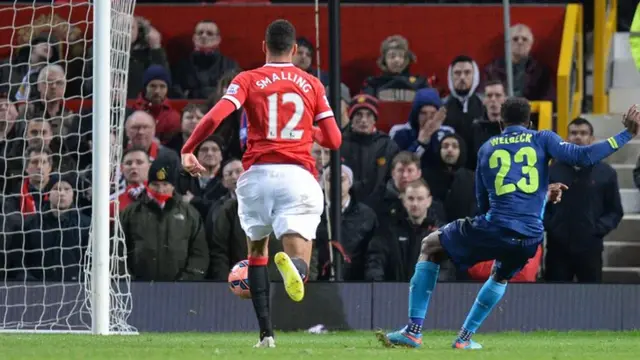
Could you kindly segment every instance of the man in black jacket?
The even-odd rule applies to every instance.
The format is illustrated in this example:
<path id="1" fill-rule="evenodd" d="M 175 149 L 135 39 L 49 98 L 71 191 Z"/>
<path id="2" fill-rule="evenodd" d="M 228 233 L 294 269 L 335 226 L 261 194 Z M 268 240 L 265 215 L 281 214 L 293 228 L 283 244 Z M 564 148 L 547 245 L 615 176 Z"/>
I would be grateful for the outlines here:
<path id="1" fill-rule="evenodd" d="M 378 231 L 371 241 L 367 254 L 365 276 L 365 281 L 395 281 L 406 282 L 412 277 L 420 250 L 422 239 L 437 229 L 442 223 L 436 219 L 431 208 L 433 200 L 428 186 L 423 179 L 418 179 L 407 185 L 402 195 L 402 201 L 406 216 L 394 216 Z"/>
<path id="2" fill-rule="evenodd" d="M 557 162 L 550 166 L 549 183 L 564 183 L 570 188 L 563 193 L 562 202 L 547 206 L 544 221 L 547 237 L 547 246 L 545 279 L 549 281 L 570 282 L 576 277 L 579 282 L 596 283 L 602 280 L 602 266 L 603 238 L 617 226 L 622 218 L 623 214 L 616 172 L 611 166 L 605 163 L 599 163 L 589 168 L 579 168 Z M 586 119 L 578 118 L 569 123 L 568 141 L 580 145 L 589 145 L 593 140 L 593 127 Z"/>
<path id="3" fill-rule="evenodd" d="M 344 158 L 344 164 L 352 169 L 354 176 L 352 191 L 353 196 L 371 207 L 375 207 L 385 190 L 385 186 L 389 177 L 391 161 L 398 151 L 398 146 L 388 135 L 376 129 L 376 124 L 379 115 L 378 100 L 370 95 L 360 94 L 353 98 L 349 110 L 350 124 L 348 129 L 344 131 L 341 152 Z"/>
<path id="4" fill-rule="evenodd" d="M 320 280 L 329 279 L 331 273 L 330 250 L 332 246 L 341 253 L 342 259 L 334 256 L 333 261 L 343 261 L 343 272 L 341 281 L 364 281 L 364 275 L 366 259 L 366 253 L 377 226 L 377 220 L 374 212 L 370 207 L 349 196 L 353 181 L 353 173 L 349 167 L 342 165 L 341 182 L 342 213 L 341 222 L 341 238 L 339 244 L 330 243 L 331 238 L 329 232 L 326 213 L 322 218 L 317 231 L 316 242 L 318 250 Z M 321 184 L 326 194 L 330 191 L 330 169 L 326 169 Z"/>
<path id="5" fill-rule="evenodd" d="M 499 135 L 502 131 L 502 121 L 501 108 L 506 99 L 506 91 L 503 83 L 496 80 L 487 82 L 484 86 L 484 97 L 483 99 L 484 111 L 482 116 L 475 119 L 471 125 L 471 142 L 467 144 L 469 149 L 468 165 L 471 169 L 475 170 L 477 159 L 477 154 L 481 146 L 492 137 Z"/>

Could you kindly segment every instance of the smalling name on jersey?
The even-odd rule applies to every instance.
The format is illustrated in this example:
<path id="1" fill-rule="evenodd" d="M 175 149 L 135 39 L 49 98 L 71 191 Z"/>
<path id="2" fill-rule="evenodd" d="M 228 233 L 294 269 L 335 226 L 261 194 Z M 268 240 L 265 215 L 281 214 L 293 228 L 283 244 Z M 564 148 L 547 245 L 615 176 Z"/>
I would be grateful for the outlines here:
<path id="1" fill-rule="evenodd" d="M 276 82 L 286 80 L 294 83 L 303 90 L 304 93 L 308 93 L 312 89 L 312 85 L 305 79 L 297 74 L 283 71 L 279 73 L 272 73 L 271 78 L 267 77 L 263 79 L 256 81 L 256 85 L 261 89 L 267 88 L 267 86 Z"/>

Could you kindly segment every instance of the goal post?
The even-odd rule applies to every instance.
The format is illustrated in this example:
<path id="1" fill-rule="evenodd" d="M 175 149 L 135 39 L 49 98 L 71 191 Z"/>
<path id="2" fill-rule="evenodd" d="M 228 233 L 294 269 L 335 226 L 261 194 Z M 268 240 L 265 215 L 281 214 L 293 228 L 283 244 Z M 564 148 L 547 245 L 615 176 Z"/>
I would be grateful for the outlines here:
<path id="1" fill-rule="evenodd" d="M 2 188 L 2 241 L 0 251 L 0 322 L 0 332 L 51 332 L 108 334 L 137 334 L 137 330 L 127 322 L 132 311 L 131 278 L 127 269 L 126 246 L 119 220 L 118 192 L 126 106 L 130 49 L 135 0 L 71 0 L 43 3 L 33 0 L 0 4 L 0 78 L 0 122 L 10 129 L 2 133 L 0 153 Z M 65 206 L 65 184 L 70 185 L 71 199 Z M 74 102 L 73 110 L 66 106 Z"/>

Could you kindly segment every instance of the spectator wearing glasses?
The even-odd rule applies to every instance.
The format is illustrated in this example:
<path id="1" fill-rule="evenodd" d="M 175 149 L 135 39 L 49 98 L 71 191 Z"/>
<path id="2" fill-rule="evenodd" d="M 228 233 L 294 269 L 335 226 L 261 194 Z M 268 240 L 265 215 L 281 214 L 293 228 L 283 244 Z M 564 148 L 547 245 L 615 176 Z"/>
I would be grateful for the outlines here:
<path id="1" fill-rule="evenodd" d="M 192 37 L 193 45 L 193 51 L 173 69 L 175 90 L 181 97 L 192 99 L 205 99 L 215 92 L 216 88 L 221 77 L 227 72 L 238 68 L 237 62 L 221 54 L 219 48 L 222 39 L 220 30 L 216 23 L 210 20 L 202 20 L 196 26 Z"/>
<path id="2" fill-rule="evenodd" d="M 513 66 L 513 76 L 514 96 L 524 97 L 530 100 L 554 100 L 555 96 L 553 88 L 553 84 L 549 70 L 541 63 L 535 60 L 531 55 L 531 51 L 534 41 L 534 37 L 531 30 L 527 25 L 521 24 L 516 24 L 510 28 L 511 36 L 511 43 L 512 53 L 510 54 Z M 484 71 L 484 81 L 496 80 L 506 83 L 507 79 L 506 62 L 505 58 L 501 57 L 489 64 Z"/>

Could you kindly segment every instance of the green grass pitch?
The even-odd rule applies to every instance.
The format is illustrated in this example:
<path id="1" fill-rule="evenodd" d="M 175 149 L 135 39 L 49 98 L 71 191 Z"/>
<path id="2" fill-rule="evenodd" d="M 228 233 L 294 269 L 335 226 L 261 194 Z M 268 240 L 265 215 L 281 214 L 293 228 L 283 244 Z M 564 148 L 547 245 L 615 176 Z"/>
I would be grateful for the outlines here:
<path id="1" fill-rule="evenodd" d="M 60 335 L 4 334 L 0 336 L 0 358 L 4 360 L 24 359 L 87 360 L 107 359 L 112 360 L 133 359 L 146 360 L 171 359 L 188 360 L 211 359 L 233 359 L 300 360 L 313 359 L 364 360 L 383 359 L 388 360 L 403 359 L 437 360 L 458 359 L 527 360 L 549 359 L 554 360 L 583 360 L 596 359 L 601 360 L 640 359 L 640 332 L 574 332 L 496 333 L 478 334 L 473 338 L 484 346 L 483 350 L 469 351 L 454 350 L 450 348 L 454 333 L 434 332 L 425 334 L 424 345 L 422 349 L 383 348 L 375 339 L 373 332 L 341 332 L 321 335 L 301 333 L 276 333 L 277 349 L 253 349 L 257 334 L 237 333 L 210 333 L 143 334 L 136 336 L 117 336 L 99 337 L 88 335 Z"/>

